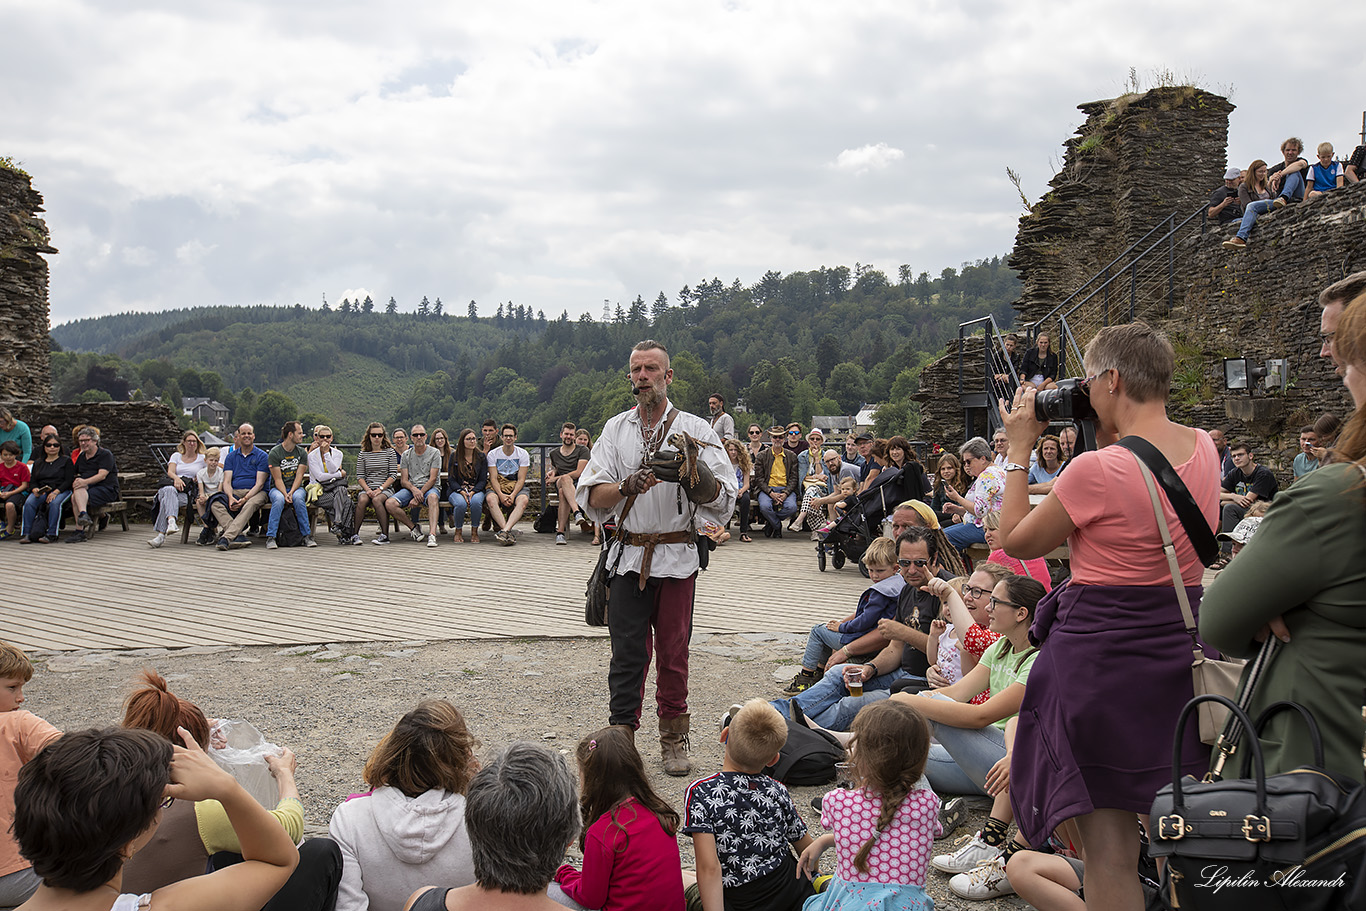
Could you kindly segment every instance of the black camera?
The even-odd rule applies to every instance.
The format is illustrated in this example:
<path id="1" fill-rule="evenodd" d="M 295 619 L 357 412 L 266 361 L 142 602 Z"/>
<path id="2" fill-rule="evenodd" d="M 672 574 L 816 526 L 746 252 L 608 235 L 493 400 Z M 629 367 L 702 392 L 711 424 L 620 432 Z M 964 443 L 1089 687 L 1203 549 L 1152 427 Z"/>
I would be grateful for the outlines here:
<path id="1" fill-rule="evenodd" d="M 1081 385 L 1082 380 L 1075 378 L 1068 378 L 1057 382 L 1055 388 L 1037 391 L 1035 399 L 1035 416 L 1038 421 L 1047 423 L 1062 422 L 1092 422 L 1098 417 L 1087 394 Z"/>

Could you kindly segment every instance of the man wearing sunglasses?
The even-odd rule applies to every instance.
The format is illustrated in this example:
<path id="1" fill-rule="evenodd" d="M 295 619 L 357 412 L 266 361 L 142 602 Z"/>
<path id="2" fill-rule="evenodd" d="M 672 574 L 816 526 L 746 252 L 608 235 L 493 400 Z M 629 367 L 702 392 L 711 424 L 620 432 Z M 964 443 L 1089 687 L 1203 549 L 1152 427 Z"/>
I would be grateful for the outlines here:
<path id="1" fill-rule="evenodd" d="M 940 599 L 921 589 L 933 575 L 946 580 L 951 577 L 938 566 L 938 541 L 931 531 L 919 527 L 909 529 L 897 539 L 898 569 L 906 583 L 899 600 L 896 620 L 880 620 L 877 631 L 868 633 L 832 654 L 823 678 L 790 701 L 807 717 L 829 730 L 846 731 L 862 706 L 889 697 L 895 684 L 926 685 L 928 633 L 930 623 L 940 615 Z M 875 658 L 862 665 L 841 664 L 851 654 L 867 654 L 876 650 Z M 863 696 L 849 696 L 847 679 L 856 674 L 863 684 Z M 778 701 L 773 704 L 781 711 L 789 707 L 786 702 Z M 789 710 L 789 717 L 795 717 L 796 712 Z"/>

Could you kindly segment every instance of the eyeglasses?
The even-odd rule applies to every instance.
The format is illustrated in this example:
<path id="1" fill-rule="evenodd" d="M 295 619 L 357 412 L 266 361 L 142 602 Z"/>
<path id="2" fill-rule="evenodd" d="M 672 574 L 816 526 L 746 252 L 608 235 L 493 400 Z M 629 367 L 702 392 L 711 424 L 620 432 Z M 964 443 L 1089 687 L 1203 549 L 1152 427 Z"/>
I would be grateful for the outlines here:
<path id="1" fill-rule="evenodd" d="M 990 593 L 990 589 L 981 588 L 973 586 L 964 586 L 962 590 L 962 596 L 972 600 L 976 600 Z"/>
<path id="2" fill-rule="evenodd" d="M 171 797 L 167 797 L 160 802 L 159 807 L 162 810 L 167 810 L 174 804 L 175 798 Z"/>
<path id="3" fill-rule="evenodd" d="M 994 610 L 1000 607 L 1005 607 L 1018 608 L 1021 606 L 1011 602 L 1005 601 L 992 596 L 989 599 L 988 605 L 989 609 Z"/>
<path id="4" fill-rule="evenodd" d="M 382 432 L 372 432 L 368 435 L 373 438 L 382 438 L 385 434 Z"/>
<path id="5" fill-rule="evenodd" d="M 1334 342 L 1336 331 L 1332 331 L 1321 333 L 1320 334 L 1321 341 L 1325 344 L 1330 344 Z"/>
<path id="6" fill-rule="evenodd" d="M 55 441 L 44 444 L 44 448 L 60 448 L 60 443 Z"/>
<path id="7" fill-rule="evenodd" d="M 899 559 L 897 562 L 898 566 L 905 568 L 913 565 L 918 568 L 923 568 L 929 565 L 929 561 L 924 559 L 917 559 L 913 560 Z"/>
<path id="8" fill-rule="evenodd" d="M 759 429 L 751 429 L 748 431 L 749 435 L 759 435 L 763 432 Z"/>
<path id="9" fill-rule="evenodd" d="M 327 433 L 320 433 L 315 436 L 320 439 L 332 439 L 334 434 Z"/>
<path id="10" fill-rule="evenodd" d="M 410 435 L 415 438 L 424 438 L 428 435 L 424 432 L 415 432 Z"/>
<path id="11" fill-rule="evenodd" d="M 1098 378 L 1108 372 L 1111 368 L 1107 368 L 1085 378 L 1078 384 L 1078 389 L 1084 394 L 1089 394 L 1091 385 Z"/>
<path id="12" fill-rule="evenodd" d="M 787 430 L 788 435 L 800 436 L 800 430 Z"/>

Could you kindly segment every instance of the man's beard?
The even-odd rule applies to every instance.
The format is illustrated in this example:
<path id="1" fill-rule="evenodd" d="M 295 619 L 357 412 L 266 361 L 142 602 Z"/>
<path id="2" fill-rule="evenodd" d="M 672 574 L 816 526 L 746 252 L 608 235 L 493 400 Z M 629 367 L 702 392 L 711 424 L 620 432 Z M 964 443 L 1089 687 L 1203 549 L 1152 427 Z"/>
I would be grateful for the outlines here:
<path id="1" fill-rule="evenodd" d="M 645 408 L 651 408 L 663 402 L 665 398 L 665 387 L 661 384 L 657 386 L 650 384 L 646 384 L 639 387 L 636 394 L 637 400 L 639 405 Z"/>

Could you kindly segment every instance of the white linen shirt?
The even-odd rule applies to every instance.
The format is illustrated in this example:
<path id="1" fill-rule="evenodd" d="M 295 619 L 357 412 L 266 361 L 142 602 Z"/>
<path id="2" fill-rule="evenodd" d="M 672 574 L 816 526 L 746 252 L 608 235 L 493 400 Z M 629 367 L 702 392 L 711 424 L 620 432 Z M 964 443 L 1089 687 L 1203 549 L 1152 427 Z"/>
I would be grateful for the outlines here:
<path id="1" fill-rule="evenodd" d="M 642 466 L 644 447 L 638 410 L 633 408 L 608 420 L 593 448 L 590 460 L 578 482 L 575 500 L 591 519 L 600 524 L 624 509 L 625 499 L 609 510 L 589 506 L 589 494 L 595 486 L 606 483 L 616 485 Z M 712 503 L 697 505 L 697 519 L 724 525 L 730 518 L 735 506 L 738 490 L 735 472 L 708 420 L 679 410 L 669 430 L 669 435 L 681 431 L 714 445 L 701 448 L 700 458 L 712 471 L 720 485 L 720 493 Z M 626 521 L 626 532 L 661 533 L 692 529 L 689 521 L 691 505 L 684 494 L 681 513 L 678 506 L 679 484 L 661 483 L 637 497 Z M 653 555 L 650 572 L 652 578 L 688 578 L 698 571 L 699 565 L 696 549 L 691 544 L 657 544 Z M 639 572 L 643 550 L 641 546 L 627 546 L 617 568 L 618 573 Z M 609 565 L 617 558 L 614 552 L 609 558 Z M 660 448 L 672 449 L 665 441 Z"/>
<path id="2" fill-rule="evenodd" d="M 320 483 L 340 477 L 343 458 L 343 451 L 332 446 L 324 457 L 321 448 L 310 451 L 307 458 L 309 480 Z"/>

